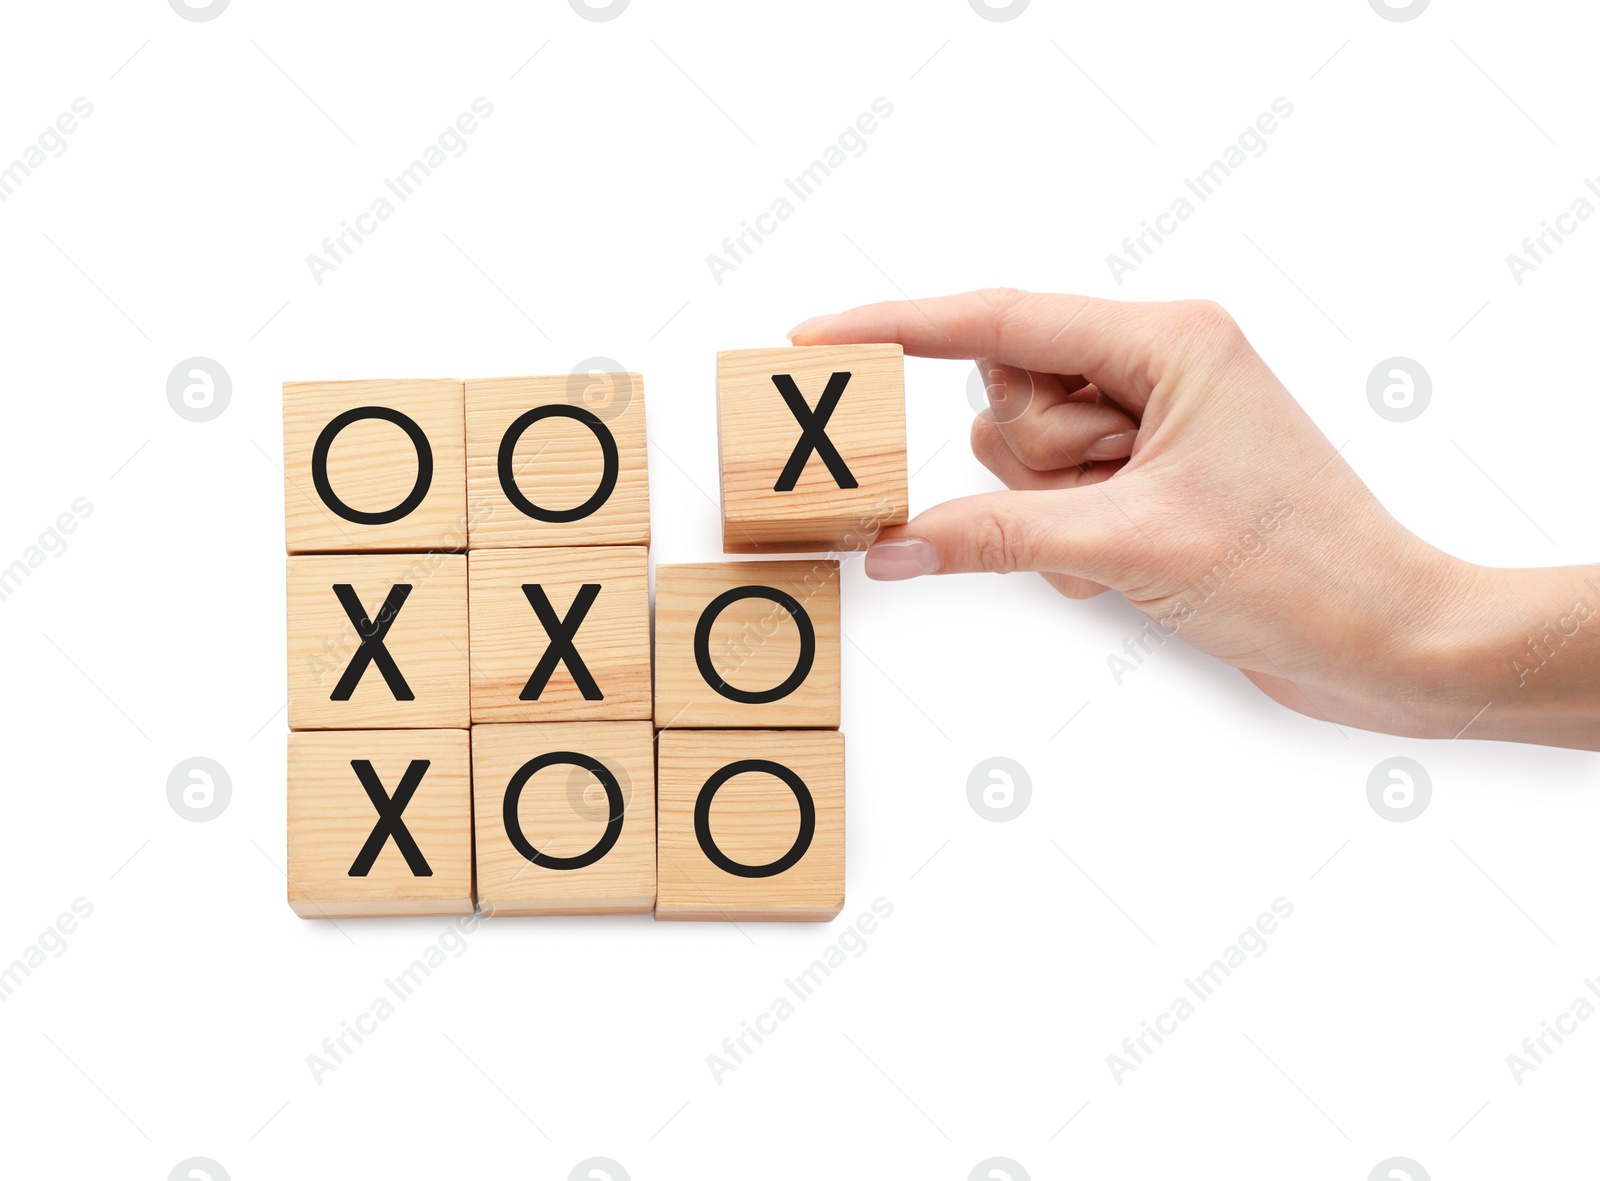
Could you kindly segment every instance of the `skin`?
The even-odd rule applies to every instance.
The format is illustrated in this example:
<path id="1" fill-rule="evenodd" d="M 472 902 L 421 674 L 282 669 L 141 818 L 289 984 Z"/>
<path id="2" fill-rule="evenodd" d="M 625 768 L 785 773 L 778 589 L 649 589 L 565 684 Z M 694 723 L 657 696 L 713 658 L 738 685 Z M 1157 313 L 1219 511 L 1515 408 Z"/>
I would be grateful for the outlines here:
<path id="1" fill-rule="evenodd" d="M 1038 571 L 1067 598 L 1085 598 L 1112 588 L 1168 631 L 1238 670 L 1276 702 L 1316 719 L 1409 737 L 1498 739 L 1600 751 L 1600 566 L 1502 570 L 1462 561 L 1424 542 L 1391 517 L 1217 305 L 1200 302 L 1138 304 L 1003 289 L 923 300 L 881 303 L 807 321 L 789 333 L 796 345 L 898 342 L 911 355 L 975 360 L 988 386 L 991 409 L 973 422 L 973 452 L 1010 490 L 946 502 L 879 536 L 865 557 L 867 575 L 883 580 L 962 572 Z"/>

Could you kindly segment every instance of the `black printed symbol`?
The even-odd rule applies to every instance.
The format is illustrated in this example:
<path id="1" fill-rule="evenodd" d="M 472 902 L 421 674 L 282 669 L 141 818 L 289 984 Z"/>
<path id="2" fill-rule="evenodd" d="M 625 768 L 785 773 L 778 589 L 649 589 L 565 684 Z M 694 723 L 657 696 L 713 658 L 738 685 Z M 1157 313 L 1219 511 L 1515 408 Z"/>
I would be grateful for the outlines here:
<path id="1" fill-rule="evenodd" d="M 499 447 L 497 464 L 499 480 L 504 494 L 513 506 L 532 519 L 552 523 L 569 523 L 586 518 L 606 503 L 614 490 L 620 473 L 620 457 L 615 439 L 608 427 L 593 413 L 584 408 L 552 403 L 529 410 L 514 421 L 503 436 Z M 600 445 L 602 456 L 602 472 L 595 491 L 588 500 L 571 509 L 548 509 L 534 504 L 522 491 L 516 481 L 515 449 L 523 434 L 533 425 L 547 418 L 568 418 L 588 428 Z"/>
<path id="2" fill-rule="evenodd" d="M 616 843 L 622 831 L 625 806 L 620 786 L 614 774 L 599 760 L 588 755 L 569 751 L 555 751 L 540 755 L 523 764 L 508 783 L 503 802 L 503 820 L 506 833 L 514 848 L 531 863 L 554 870 L 576 870 L 595 863 L 604 857 Z M 605 790 L 608 804 L 608 818 L 605 830 L 596 844 L 584 854 L 564 858 L 541 852 L 528 841 L 521 827 L 518 809 L 522 790 L 530 778 L 540 770 L 557 765 L 577 766 L 593 774 Z"/>
<path id="3" fill-rule="evenodd" d="M 377 525 L 392 523 L 403 518 L 419 506 L 427 495 L 433 474 L 433 455 L 426 435 L 415 421 L 400 411 L 388 407 L 367 406 L 352 409 L 339 414 L 327 424 L 317 438 L 312 455 L 312 475 L 314 487 L 324 504 L 341 518 L 360 524 Z M 368 512 L 352 508 L 343 502 L 332 489 L 328 471 L 329 454 L 333 441 L 345 427 L 368 418 L 387 421 L 403 430 L 411 440 L 417 455 L 417 476 L 411 492 L 394 508 L 379 512 Z"/>
<path id="4" fill-rule="evenodd" d="M 545 631 L 550 642 L 519 696 L 520 700 L 538 700 L 558 664 L 565 663 L 569 673 L 585 700 L 603 700 L 603 694 L 575 647 L 574 638 L 579 627 L 601 591 L 601 584 L 585 584 L 580 587 L 565 617 L 558 617 L 541 584 L 523 584 L 522 589 Z"/>
<path id="5" fill-rule="evenodd" d="M 352 760 L 351 765 L 378 814 L 379 818 L 366 842 L 348 872 L 349 877 L 366 877 L 387 842 L 391 837 L 415 877 L 431 877 L 433 872 L 403 821 L 402 816 L 430 765 L 430 760 L 416 759 L 411 761 L 392 797 L 388 795 L 369 760 Z"/>
<path id="6" fill-rule="evenodd" d="M 413 588 L 410 584 L 394 584 L 378 613 L 376 623 L 369 619 L 351 584 L 335 584 L 332 588 L 360 638 L 360 645 L 333 691 L 330 700 L 349 701 L 369 664 L 375 664 L 395 699 L 401 701 L 410 701 L 416 698 L 385 645 L 385 639 L 397 615 Z"/>
<path id="7" fill-rule="evenodd" d="M 816 642 L 813 625 L 803 606 L 791 595 L 770 586 L 748 585 L 725 591 L 710 602 L 699 617 L 694 636 L 694 654 L 698 668 L 707 685 L 724 698 L 746 704 L 763 704 L 777 701 L 789 695 L 804 682 L 814 663 Z M 714 667 L 710 651 L 711 630 L 721 613 L 733 603 L 752 598 L 767 599 L 788 613 L 796 625 L 800 647 L 795 668 L 783 682 L 767 690 L 745 690 L 729 684 Z"/>
<path id="8" fill-rule="evenodd" d="M 732 875 L 748 878 L 765 878 L 781 874 L 796 865 L 807 851 L 815 833 L 815 805 L 807 785 L 797 773 L 782 764 L 762 759 L 745 759 L 726 764 L 706 781 L 697 798 L 694 815 L 695 834 L 703 854 L 717 867 Z M 710 831 L 710 808 L 717 791 L 732 777 L 747 772 L 767 773 L 777 778 L 790 788 L 798 802 L 800 814 L 799 829 L 791 849 L 774 861 L 763 865 L 747 865 L 730 859 L 717 845 Z"/>
<path id="9" fill-rule="evenodd" d="M 772 375 L 772 381 L 801 428 L 802 432 L 774 486 L 774 491 L 792 491 L 813 452 L 823 461 L 840 489 L 855 489 L 859 484 L 825 432 L 826 426 L 838 404 L 851 376 L 850 372 L 833 372 L 814 410 L 807 403 L 790 374 Z"/>

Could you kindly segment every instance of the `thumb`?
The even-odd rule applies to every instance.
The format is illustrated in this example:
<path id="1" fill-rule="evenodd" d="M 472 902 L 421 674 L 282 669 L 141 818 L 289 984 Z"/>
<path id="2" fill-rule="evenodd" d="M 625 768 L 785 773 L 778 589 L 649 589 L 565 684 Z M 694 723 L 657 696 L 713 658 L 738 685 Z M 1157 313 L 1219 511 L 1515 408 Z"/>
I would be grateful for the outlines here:
<path id="1" fill-rule="evenodd" d="M 1130 527 L 1097 487 L 1044 491 L 1003 491 L 950 500 L 922 513 L 907 524 L 881 533 L 865 554 L 865 573 L 875 580 L 901 580 L 927 574 L 1033 571 L 1070 575 L 1113 586 L 1122 572 L 1113 557 L 1119 529 Z"/>

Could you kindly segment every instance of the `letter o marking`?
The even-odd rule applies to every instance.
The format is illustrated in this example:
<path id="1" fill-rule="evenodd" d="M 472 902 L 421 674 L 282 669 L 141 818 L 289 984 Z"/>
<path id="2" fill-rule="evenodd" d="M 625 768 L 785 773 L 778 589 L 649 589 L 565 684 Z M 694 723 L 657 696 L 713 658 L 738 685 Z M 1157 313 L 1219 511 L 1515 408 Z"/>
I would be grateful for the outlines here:
<path id="1" fill-rule="evenodd" d="M 783 873 L 798 863 L 808 850 L 815 832 L 815 805 L 807 785 L 792 769 L 770 760 L 745 759 L 726 764 L 706 781 L 697 798 L 694 815 L 695 833 L 701 850 L 711 862 L 726 873 L 745 878 L 767 878 Z M 794 843 L 788 851 L 777 859 L 764 865 L 749 865 L 732 860 L 718 847 L 710 831 L 710 808 L 717 791 L 733 776 L 747 772 L 763 772 L 778 778 L 794 793 L 800 809 L 800 824 Z"/>
<path id="2" fill-rule="evenodd" d="M 412 418 L 393 408 L 380 406 L 365 406 L 347 410 L 329 421 L 317 438 L 312 455 L 312 475 L 314 487 L 324 504 L 338 516 L 355 523 L 367 525 L 389 524 L 404 518 L 421 504 L 430 488 L 434 469 L 431 445 L 422 429 Z M 410 439 L 416 451 L 418 467 L 415 483 L 409 494 L 394 508 L 378 512 L 368 512 L 352 508 L 343 502 L 332 489 L 328 472 L 329 453 L 334 439 L 347 427 L 356 422 L 370 419 L 386 421 L 400 428 Z"/>
<path id="3" fill-rule="evenodd" d="M 527 411 L 514 421 L 501 439 L 497 460 L 498 477 L 503 493 L 513 506 L 527 516 L 548 523 L 568 523 L 584 519 L 604 505 L 614 491 L 620 472 L 620 458 L 614 435 L 596 415 L 581 407 L 551 403 Z M 570 509 L 549 509 L 533 504 L 517 485 L 514 458 L 516 445 L 530 427 L 548 418 L 568 418 L 586 427 L 595 437 L 601 448 L 603 464 L 602 473 L 597 488 L 588 500 Z"/>
<path id="4" fill-rule="evenodd" d="M 624 803 L 620 787 L 614 775 L 597 759 L 577 752 L 553 751 L 538 756 L 525 763 L 508 782 L 503 803 L 503 820 L 506 833 L 514 848 L 531 863 L 555 870 L 576 870 L 594 864 L 604 857 L 616 843 L 622 830 Z M 595 775 L 606 792 L 609 814 L 605 830 L 595 845 L 585 853 L 565 858 L 541 852 L 528 841 L 521 828 L 518 811 L 521 793 L 528 780 L 540 770 L 557 765 L 573 765 L 584 769 Z"/>
<path id="5" fill-rule="evenodd" d="M 815 660 L 816 640 L 813 625 L 803 606 L 792 596 L 773 587 L 749 585 L 731 589 L 719 595 L 702 611 L 696 626 L 693 645 L 696 664 L 707 685 L 724 698 L 745 704 L 765 704 L 780 700 L 795 691 L 809 674 Z M 768 690 L 743 690 L 727 683 L 715 669 L 710 655 L 710 635 L 713 625 L 727 607 L 736 602 L 751 598 L 767 599 L 783 609 L 793 619 L 799 633 L 800 649 L 795 668 L 783 682 Z"/>

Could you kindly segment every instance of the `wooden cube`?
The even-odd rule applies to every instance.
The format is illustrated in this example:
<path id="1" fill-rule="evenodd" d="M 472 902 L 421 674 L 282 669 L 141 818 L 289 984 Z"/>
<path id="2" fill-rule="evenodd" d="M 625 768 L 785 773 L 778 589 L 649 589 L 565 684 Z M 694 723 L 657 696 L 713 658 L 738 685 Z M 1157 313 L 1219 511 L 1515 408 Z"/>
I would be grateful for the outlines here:
<path id="1" fill-rule="evenodd" d="M 468 731 L 454 730 L 372 730 L 289 734 L 288 750 L 288 900 L 295 912 L 305 918 L 469 914 L 474 912 L 471 772 Z"/>
<path id="2" fill-rule="evenodd" d="M 644 721 L 480 725 L 472 729 L 478 895 L 485 915 L 555 915 L 648 913 L 654 905 L 656 877 L 654 755 L 651 725 Z"/>
<path id="3" fill-rule="evenodd" d="M 908 520 L 908 488 L 902 347 L 895 344 L 871 344 L 729 351 L 718 353 L 718 408 L 723 547 L 729 553 L 863 550 L 882 528 Z"/>
<path id="4" fill-rule="evenodd" d="M 648 544 L 649 510 L 643 377 L 633 373 L 577 373 L 572 375 L 471 380 L 466 383 L 468 497 L 472 507 L 469 535 L 471 548 Z"/>
<path id="5" fill-rule="evenodd" d="M 474 550 L 468 557 L 471 634 L 471 713 L 473 722 L 640 720 L 652 716 L 647 550 L 641 546 Z"/>
<path id="6" fill-rule="evenodd" d="M 657 918 L 720 921 L 773 920 L 826 921 L 839 913 L 844 903 L 844 739 L 838 731 L 665 731 L 658 735 L 658 845 Z"/>
<path id="7" fill-rule="evenodd" d="M 708 727 L 835 728 L 840 724 L 840 644 L 839 563 L 833 560 L 808 560 L 662 565 L 656 569 L 656 674 L 655 723 L 661 729 Z"/>
<path id="8" fill-rule="evenodd" d="M 287 546 L 289 553 L 379 551 L 464 550 L 467 544 L 464 383 L 458 380 L 377 380 L 287 383 L 283 386 L 285 495 Z"/>
<path id="9" fill-rule="evenodd" d="M 289 726 L 294 729 L 437 728 L 469 725 L 467 557 L 463 554 L 431 553 L 292 555 L 287 564 Z"/>

